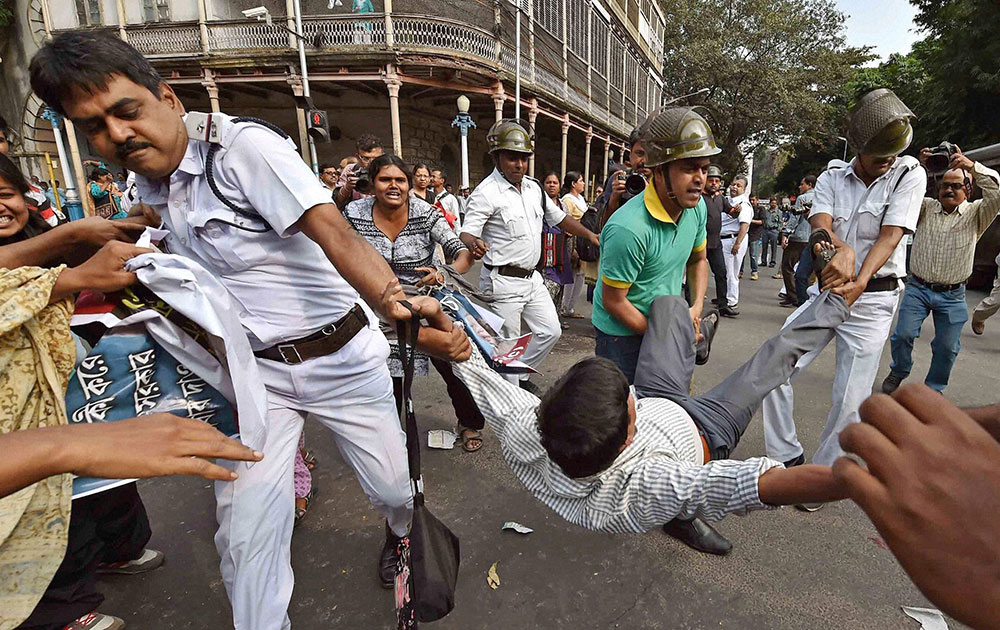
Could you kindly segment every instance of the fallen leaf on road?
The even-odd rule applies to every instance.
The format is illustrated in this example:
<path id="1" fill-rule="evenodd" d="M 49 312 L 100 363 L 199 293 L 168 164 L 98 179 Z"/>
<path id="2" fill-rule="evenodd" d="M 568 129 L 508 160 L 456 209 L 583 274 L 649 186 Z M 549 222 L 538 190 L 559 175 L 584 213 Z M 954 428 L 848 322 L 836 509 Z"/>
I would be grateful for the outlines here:
<path id="1" fill-rule="evenodd" d="M 499 587 L 500 583 L 500 579 L 497 570 L 497 566 L 498 562 L 494 562 L 490 568 L 488 572 L 487 578 L 487 582 L 491 589 L 495 590 Z"/>

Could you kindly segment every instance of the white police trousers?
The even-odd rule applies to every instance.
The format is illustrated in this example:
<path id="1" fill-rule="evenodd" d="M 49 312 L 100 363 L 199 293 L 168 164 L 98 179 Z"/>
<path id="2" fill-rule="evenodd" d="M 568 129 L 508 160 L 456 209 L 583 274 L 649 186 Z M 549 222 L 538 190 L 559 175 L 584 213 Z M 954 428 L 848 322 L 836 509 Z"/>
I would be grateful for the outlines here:
<path id="1" fill-rule="evenodd" d="M 812 463 L 830 465 L 843 453 L 838 440 L 841 430 L 850 424 L 859 421 L 858 411 L 862 402 L 871 395 L 872 387 L 877 375 L 882 351 L 890 333 L 892 321 L 899 302 L 899 289 L 891 291 L 864 293 L 852 306 L 849 318 L 830 332 L 827 340 L 823 345 L 803 356 L 797 363 L 790 379 L 769 394 L 763 401 L 763 417 L 767 457 L 785 462 L 804 453 L 797 436 L 793 412 L 794 396 L 791 381 L 816 358 L 830 340 L 836 338 L 836 368 L 832 389 L 832 404 L 819 446 L 812 459 Z M 816 299 L 817 291 L 815 285 L 810 290 L 810 298 L 786 319 L 785 326 L 796 318 Z"/>
<path id="2" fill-rule="evenodd" d="M 727 274 L 727 298 L 728 306 L 736 306 L 739 301 L 739 285 L 740 281 L 739 274 L 741 273 L 743 261 L 749 244 L 749 237 L 745 236 L 739 247 L 737 254 L 732 254 L 732 247 L 736 240 L 735 238 L 722 239 L 722 247 Z"/>
<path id="3" fill-rule="evenodd" d="M 496 270 L 490 270 L 483 266 L 480 283 L 481 290 L 496 300 L 487 306 L 504 319 L 505 324 L 501 334 L 507 337 L 518 337 L 521 333 L 522 318 L 532 334 L 531 340 L 520 360 L 537 370 L 558 340 L 562 333 L 557 310 L 552 298 L 545 286 L 541 274 L 535 270 L 530 277 L 522 279 L 499 275 Z M 529 375 L 525 374 L 520 377 L 526 380 Z M 509 376 L 508 380 L 518 380 L 513 376 Z"/>
<path id="4" fill-rule="evenodd" d="M 228 463 L 240 476 L 235 482 L 216 483 L 218 529 L 215 540 L 220 555 L 222 577 L 232 605 L 235 630 L 283 630 L 291 627 L 287 612 L 294 580 L 289 556 L 294 514 L 293 466 L 295 452 L 307 413 L 331 429 L 342 457 L 355 472 L 363 490 L 397 535 L 406 534 L 413 510 L 404 435 L 395 408 L 391 379 L 386 363 L 389 345 L 379 330 L 367 326 L 336 353 L 293 365 L 258 359 L 259 369 L 268 393 L 268 432 L 262 461 L 252 465 Z M 370 550 L 374 562 L 379 549 Z"/>

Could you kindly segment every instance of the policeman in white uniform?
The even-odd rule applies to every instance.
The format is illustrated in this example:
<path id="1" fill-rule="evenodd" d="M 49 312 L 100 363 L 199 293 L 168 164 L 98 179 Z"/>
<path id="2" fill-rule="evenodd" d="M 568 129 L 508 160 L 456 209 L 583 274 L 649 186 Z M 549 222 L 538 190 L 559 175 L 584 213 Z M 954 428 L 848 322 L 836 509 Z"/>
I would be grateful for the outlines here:
<path id="1" fill-rule="evenodd" d="M 830 466 L 842 453 L 838 440 L 839 432 L 850 423 L 859 421 L 858 408 L 871 393 L 883 347 L 889 335 L 900 292 L 901 278 L 905 277 L 905 244 L 902 237 L 915 229 L 926 184 L 926 173 L 913 156 L 897 157 L 912 140 L 911 111 L 888 89 L 877 89 L 863 96 L 853 110 L 847 139 L 858 154 L 846 168 L 829 168 L 818 177 L 810 219 L 813 229 L 827 229 L 838 251 L 824 272 L 824 286 L 834 286 L 834 292 L 860 294 L 848 320 L 831 332 L 830 340 L 836 338 L 837 358 L 832 394 L 832 408 L 812 462 Z M 767 455 L 789 465 L 804 463 L 803 450 L 797 438 L 793 414 L 793 389 L 790 380 L 764 399 L 763 414 Z M 810 299 L 785 321 L 790 322 L 812 303 L 819 291 L 815 285 L 809 288 Z M 804 369 L 823 349 L 819 348 L 800 359 L 795 372 Z M 818 504 L 799 507 L 812 511 Z"/>
<path id="2" fill-rule="evenodd" d="M 500 120 L 490 128 L 487 138 L 496 167 L 475 189 L 468 200 L 460 236 L 476 258 L 483 260 L 480 282 L 480 290 L 496 299 L 490 306 L 506 321 L 502 333 L 506 337 L 520 336 L 522 318 L 533 336 L 521 360 L 537 370 L 562 333 L 557 310 L 539 272 L 535 269 L 541 255 L 542 221 L 598 244 L 599 237 L 557 207 L 543 191 L 538 181 L 526 175 L 528 158 L 534 151 L 531 135 L 515 120 Z M 522 388 L 538 391 L 525 374 L 519 378 Z"/>
<path id="3" fill-rule="evenodd" d="M 742 265 L 749 243 L 747 235 L 754 212 L 746 190 L 747 180 L 741 176 L 735 178 L 730 188 L 730 203 L 733 209 L 728 213 L 723 213 L 720 236 L 727 274 L 727 303 L 729 311 L 722 311 L 722 315 L 738 314 L 739 284 Z"/>

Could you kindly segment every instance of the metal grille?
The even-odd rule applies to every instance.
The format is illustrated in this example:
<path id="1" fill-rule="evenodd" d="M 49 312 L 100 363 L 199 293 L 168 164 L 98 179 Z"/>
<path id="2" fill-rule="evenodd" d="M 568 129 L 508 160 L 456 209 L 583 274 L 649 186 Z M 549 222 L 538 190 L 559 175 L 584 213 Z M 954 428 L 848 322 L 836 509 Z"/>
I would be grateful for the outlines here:
<path id="1" fill-rule="evenodd" d="M 269 25 L 264 22 L 248 22 L 242 21 L 233 23 L 217 22 L 208 22 L 209 45 L 212 50 L 234 50 L 280 48 L 289 48 L 289 36 L 275 24 Z"/>
<path id="2" fill-rule="evenodd" d="M 201 51 L 201 45 L 199 28 L 197 24 L 183 25 L 157 26 L 148 25 L 128 29 L 127 36 L 129 43 L 144 55 L 152 56 L 182 53 L 197 53 Z"/>
<path id="3" fill-rule="evenodd" d="M 570 51 L 576 54 L 580 58 L 585 60 L 587 55 L 587 15 L 590 8 L 590 4 L 577 0 L 567 0 L 567 44 Z"/>
<path id="4" fill-rule="evenodd" d="M 430 18 L 405 18 L 393 17 L 394 43 L 403 46 L 411 46 L 448 51 L 456 51 L 472 55 L 492 63 L 496 63 L 496 40 L 490 33 L 473 27 L 445 20 L 437 20 Z M 513 56 L 511 56 L 509 69 L 513 70 Z M 522 74 L 527 65 L 522 58 Z M 384 44 L 384 21 L 382 42 Z"/>
<path id="5" fill-rule="evenodd" d="M 648 71 L 640 66 L 638 76 L 636 98 L 636 105 L 641 111 L 640 118 L 645 116 L 645 112 L 648 108 L 648 102 L 647 98 L 648 88 L 648 83 L 647 79 Z"/>
<path id="6" fill-rule="evenodd" d="M 622 91 L 624 85 L 623 80 L 623 59 L 625 55 L 625 46 L 623 41 L 617 33 L 612 33 L 611 39 L 610 66 L 610 76 L 612 88 L 620 92 Z"/>
<path id="7" fill-rule="evenodd" d="M 610 26 L 596 10 L 592 9 L 591 32 L 591 63 L 594 70 L 603 77 L 607 77 L 608 72 L 607 63 L 608 39 L 610 31 Z"/>
<path id="8" fill-rule="evenodd" d="M 562 8 L 562 0 L 534 0 L 534 18 L 537 24 L 559 40 L 562 41 L 563 37 L 562 32 L 563 21 Z"/>

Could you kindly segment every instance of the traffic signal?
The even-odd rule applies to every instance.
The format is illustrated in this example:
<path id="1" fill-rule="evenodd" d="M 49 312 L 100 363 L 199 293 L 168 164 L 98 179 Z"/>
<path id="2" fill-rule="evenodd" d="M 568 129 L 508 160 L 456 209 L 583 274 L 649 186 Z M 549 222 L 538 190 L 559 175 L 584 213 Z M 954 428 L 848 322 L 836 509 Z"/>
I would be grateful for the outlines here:
<path id="1" fill-rule="evenodd" d="M 316 142 L 327 142 L 331 141 L 328 116 L 326 110 L 314 109 L 310 109 L 307 114 L 308 120 L 308 135 Z"/>

